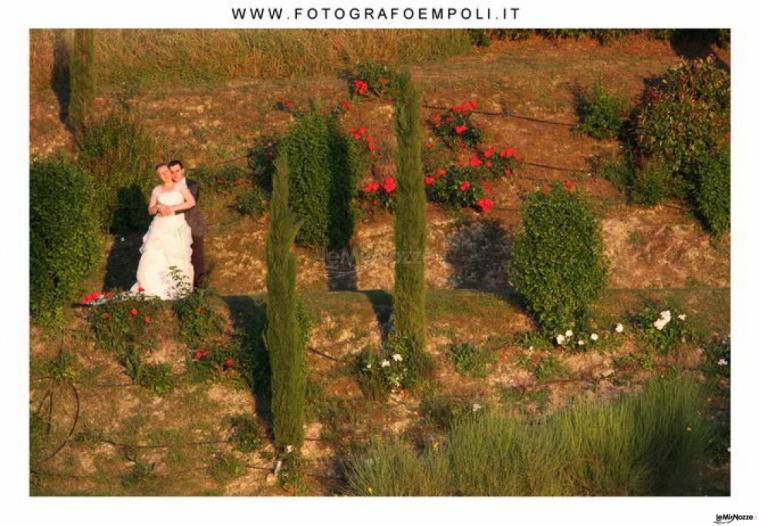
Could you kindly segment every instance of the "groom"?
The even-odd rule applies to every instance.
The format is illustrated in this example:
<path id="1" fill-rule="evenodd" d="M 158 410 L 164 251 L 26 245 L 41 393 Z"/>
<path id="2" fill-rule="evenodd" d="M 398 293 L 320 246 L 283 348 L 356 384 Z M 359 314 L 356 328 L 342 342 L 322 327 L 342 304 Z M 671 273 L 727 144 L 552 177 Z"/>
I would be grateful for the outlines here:
<path id="1" fill-rule="evenodd" d="M 178 160 L 173 160 L 167 164 L 173 180 L 177 185 L 185 185 L 192 195 L 196 202 L 196 206 L 184 212 L 186 221 L 190 227 L 192 235 L 192 252 L 191 261 L 194 271 L 194 287 L 204 287 L 206 282 L 204 259 L 204 236 L 206 232 L 206 226 L 202 215 L 198 209 L 197 205 L 199 197 L 199 185 L 197 181 L 185 178 L 185 171 L 182 162 Z"/>

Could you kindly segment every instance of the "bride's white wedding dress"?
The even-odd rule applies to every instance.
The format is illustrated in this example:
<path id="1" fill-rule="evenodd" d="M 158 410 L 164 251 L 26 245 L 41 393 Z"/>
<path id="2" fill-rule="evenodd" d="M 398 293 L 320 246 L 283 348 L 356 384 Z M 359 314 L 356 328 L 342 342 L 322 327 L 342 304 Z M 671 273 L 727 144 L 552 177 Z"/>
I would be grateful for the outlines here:
<path id="1" fill-rule="evenodd" d="M 143 243 L 140 251 L 142 255 L 137 270 L 137 281 L 132 288 L 132 293 L 141 291 L 150 296 L 157 296 L 164 300 L 177 298 L 191 291 L 194 271 L 191 263 L 192 245 L 191 230 L 185 219 L 184 213 L 164 216 L 156 214 L 143 238 Z M 181 204 L 185 199 L 177 188 L 165 191 L 159 186 L 152 191 L 158 203 L 170 206 Z M 179 283 L 172 275 L 172 266 L 185 283 Z"/>

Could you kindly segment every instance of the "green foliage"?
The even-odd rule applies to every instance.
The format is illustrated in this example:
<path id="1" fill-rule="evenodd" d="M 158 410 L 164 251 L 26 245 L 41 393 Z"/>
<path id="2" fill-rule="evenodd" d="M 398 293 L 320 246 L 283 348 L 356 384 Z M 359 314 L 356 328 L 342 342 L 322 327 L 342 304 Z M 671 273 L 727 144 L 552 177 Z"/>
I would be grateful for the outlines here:
<path id="1" fill-rule="evenodd" d="M 421 415 L 428 419 L 439 429 L 444 431 L 448 431 L 454 427 L 460 420 L 466 416 L 483 410 L 482 405 L 471 400 L 454 397 L 450 395 L 445 395 L 432 398 L 426 398 L 422 400 L 419 411 Z"/>
<path id="2" fill-rule="evenodd" d="M 202 345 L 209 339 L 221 335 L 223 328 L 223 318 L 214 305 L 217 296 L 211 289 L 203 288 L 194 288 L 192 293 L 174 301 L 172 306 L 179 322 L 179 337 L 191 347 Z"/>
<path id="3" fill-rule="evenodd" d="M 659 155 L 655 155 L 642 161 L 640 165 L 635 169 L 630 190 L 630 198 L 633 203 L 649 206 L 657 204 L 666 199 L 672 198 L 683 197 L 685 193 L 685 185 L 683 180 L 673 174 L 671 164 Z"/>
<path id="4" fill-rule="evenodd" d="M 687 315 L 672 308 L 664 308 L 659 305 L 648 304 L 641 312 L 632 315 L 633 323 L 643 343 L 647 348 L 660 354 L 667 354 L 681 345 L 690 337 L 690 332 L 687 327 Z"/>
<path id="5" fill-rule="evenodd" d="M 249 453 L 259 449 L 263 446 L 263 442 L 257 421 L 254 417 L 244 414 L 232 415 L 225 417 L 225 421 L 229 424 L 231 428 L 230 443 L 239 451 L 245 453 Z"/>
<path id="6" fill-rule="evenodd" d="M 480 347 L 470 343 L 456 343 L 451 345 L 448 354 L 449 359 L 458 373 L 461 374 L 481 378 L 486 376 L 488 364 L 489 365 L 496 361 L 496 356 L 493 351 Z"/>
<path id="7" fill-rule="evenodd" d="M 160 325 L 161 301 L 141 295 L 131 297 L 112 296 L 111 301 L 91 306 L 87 315 L 96 345 L 102 351 L 123 355 L 131 349 L 136 349 L 142 352 L 149 352 L 154 346 Z"/>
<path id="8" fill-rule="evenodd" d="M 430 201 L 439 203 L 445 207 L 456 210 L 463 208 L 476 206 L 477 201 L 485 197 L 483 182 L 487 174 L 476 168 L 453 165 L 446 169 L 444 175 L 436 178 L 434 182 L 426 186 L 426 191 Z"/>
<path id="9" fill-rule="evenodd" d="M 399 76 L 399 93 L 396 100 L 397 107 L 395 124 L 398 147 L 396 158 L 396 170 L 398 184 L 395 221 L 395 244 L 396 248 L 395 283 L 393 296 L 394 336 L 393 352 L 403 355 L 410 373 L 411 384 L 417 380 L 416 373 L 428 372 L 429 357 L 425 357 L 426 331 L 425 264 L 424 260 L 426 236 L 426 205 L 421 156 L 420 91 L 412 82 L 408 71 Z"/>
<path id="10" fill-rule="evenodd" d="M 221 484 L 226 484 L 246 473 L 246 469 L 242 462 L 235 456 L 231 454 L 222 453 L 218 453 L 214 455 L 211 463 L 208 468 L 209 475 L 217 482 Z"/>
<path id="11" fill-rule="evenodd" d="M 268 197 L 265 191 L 257 185 L 242 192 L 235 200 L 232 206 L 239 214 L 252 217 L 255 219 L 260 218 L 268 210 L 267 202 Z"/>
<path id="12" fill-rule="evenodd" d="M 518 365 L 531 373 L 535 377 L 538 382 L 545 382 L 562 375 L 568 371 L 556 354 L 552 353 L 542 354 L 523 353 L 518 361 Z"/>
<path id="13" fill-rule="evenodd" d="M 715 234 L 720 234 L 730 229 L 730 151 L 729 146 L 723 146 L 715 152 L 710 152 L 695 161 L 693 171 L 694 188 L 693 193 L 693 200 L 698 214 L 707 228 Z"/>
<path id="14" fill-rule="evenodd" d="M 435 370 L 435 362 L 431 355 L 419 344 L 419 340 L 411 336 L 396 332 L 392 332 L 386 344 L 385 349 L 389 356 L 397 354 L 403 358 L 404 366 L 405 371 L 401 381 L 404 388 L 413 388 L 419 385 L 423 380 L 431 378 Z"/>
<path id="15" fill-rule="evenodd" d="M 367 95 L 370 93 L 378 97 L 383 97 L 392 96 L 398 89 L 398 78 L 399 74 L 387 64 L 366 61 L 357 63 L 356 69 L 357 71 L 355 78 L 368 84 L 364 90 L 360 90 L 360 84 L 352 83 L 351 87 L 354 94 Z"/>
<path id="16" fill-rule="evenodd" d="M 368 347 L 362 350 L 355 358 L 354 369 L 361 390 L 369 399 L 384 401 L 392 391 L 404 385 L 407 374 L 407 369 L 402 355 L 397 353 L 391 354 Z"/>
<path id="17" fill-rule="evenodd" d="M 298 316 L 299 304 L 296 289 L 297 260 L 292 249 L 299 225 L 288 203 L 289 193 L 288 158 L 283 152 L 277 160 L 271 203 L 271 225 L 266 245 L 267 269 L 267 299 L 265 340 L 271 366 L 273 423 L 275 443 L 279 450 L 291 446 L 297 449 L 303 445 L 303 433 L 306 375 L 305 348 L 307 337 L 307 330 L 300 321 Z"/>
<path id="18" fill-rule="evenodd" d="M 65 380 L 70 381 L 75 379 L 78 374 L 78 361 L 75 355 L 65 351 L 61 351 L 56 357 L 47 364 L 46 371 L 49 375 L 58 380 Z"/>
<path id="19" fill-rule="evenodd" d="M 149 219 L 147 212 L 147 193 L 157 182 L 154 173 L 156 142 L 152 133 L 145 128 L 140 118 L 134 113 L 127 111 L 116 111 L 88 125 L 78 144 L 80 164 L 93 174 L 94 186 L 101 225 L 106 230 L 116 233 L 145 230 Z"/>
<path id="20" fill-rule="evenodd" d="M 289 203 L 294 213 L 302 223 L 297 236 L 297 241 L 304 246 L 347 246 L 353 233 L 355 220 L 350 205 L 350 200 L 354 195 L 361 165 L 356 145 L 342 132 L 336 114 L 324 115 L 315 111 L 299 118 L 291 130 L 283 150 L 287 153 L 291 190 Z"/>
<path id="21" fill-rule="evenodd" d="M 578 129 L 596 139 L 611 139 L 619 136 L 626 118 L 627 104 L 625 100 L 614 96 L 607 92 L 603 86 L 596 84 L 589 90 L 581 93 L 578 108 L 580 122 Z"/>
<path id="22" fill-rule="evenodd" d="M 96 267 L 101 258 L 103 244 L 98 228 L 96 211 L 97 207 L 90 174 L 62 159 L 45 160 L 33 159 L 30 168 L 30 312 L 35 321 L 52 320 L 60 315 L 62 306 L 80 292 L 81 283 Z"/>
<path id="23" fill-rule="evenodd" d="M 70 95 L 68 109 L 69 121 L 74 131 L 79 135 L 86 129 L 91 117 L 95 93 L 94 52 L 94 29 L 75 29 L 74 34 L 73 48 L 70 55 L 69 76 Z"/>
<path id="24" fill-rule="evenodd" d="M 433 131 L 449 148 L 460 147 L 466 147 L 475 148 L 480 144 L 484 137 L 484 132 L 474 124 L 471 118 L 472 112 L 476 107 L 475 101 L 469 101 L 447 109 L 441 114 L 433 114 L 430 119 L 429 123 Z"/>
<path id="25" fill-rule="evenodd" d="M 203 347 L 191 352 L 188 356 L 186 362 L 187 372 L 191 381 L 196 382 L 202 382 L 217 378 L 222 378 L 228 375 L 229 371 L 239 370 L 243 375 L 244 367 L 244 355 L 240 346 L 232 344 L 211 345 L 207 347 Z"/>
<path id="26" fill-rule="evenodd" d="M 585 199 L 578 194 L 555 185 L 549 191 L 532 193 L 527 199 L 523 209 L 523 229 L 516 237 L 510 266 L 510 281 L 523 299 L 529 312 L 543 329 L 554 334 L 586 318 L 588 307 L 598 298 L 606 283 L 607 267 L 597 221 L 593 216 Z"/>
<path id="27" fill-rule="evenodd" d="M 366 454 L 349 459 L 347 473 L 349 491 L 361 495 L 499 495 L 522 496 L 547 495 L 696 495 L 700 481 L 698 470 L 702 466 L 708 434 L 708 426 L 703 417 L 703 403 L 697 384 L 686 378 L 667 378 L 650 382 L 641 393 L 615 401 L 585 402 L 577 403 L 542 421 L 534 422 L 505 417 L 491 411 L 471 413 L 456 420 L 449 433 L 447 445 L 438 451 L 428 450 L 417 456 L 397 441 L 371 444 Z"/>
<path id="28" fill-rule="evenodd" d="M 163 363 L 159 364 L 146 363 L 137 349 L 132 348 L 120 356 L 120 362 L 124 367 L 126 373 L 136 384 L 151 390 L 160 396 L 168 393 L 175 387 L 175 381 L 172 375 L 171 368 L 168 364 Z"/>
<path id="29" fill-rule="evenodd" d="M 707 59 L 689 62 L 672 68 L 665 73 L 660 83 L 646 87 L 633 117 L 634 139 L 640 154 L 645 157 L 659 154 L 668 162 L 673 173 L 689 174 L 694 161 L 726 141 L 730 126 L 730 76 L 727 71 L 717 66 L 712 56 Z"/>

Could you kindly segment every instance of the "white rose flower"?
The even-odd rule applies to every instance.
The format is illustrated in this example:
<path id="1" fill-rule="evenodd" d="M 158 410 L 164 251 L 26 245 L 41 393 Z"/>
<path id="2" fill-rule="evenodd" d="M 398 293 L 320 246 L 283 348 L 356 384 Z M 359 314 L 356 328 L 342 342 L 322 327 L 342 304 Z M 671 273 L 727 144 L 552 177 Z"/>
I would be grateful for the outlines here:
<path id="1" fill-rule="evenodd" d="M 617 323 L 615 327 L 615 332 L 620 333 L 622 333 L 624 329 L 623 325 L 621 323 Z"/>
<path id="2" fill-rule="evenodd" d="M 653 326 L 659 330 L 660 331 L 666 326 L 669 321 L 670 320 L 660 319 L 659 319 L 654 322 L 653 321 Z"/>
<path id="3" fill-rule="evenodd" d="M 728 365 L 728 361 L 723 358 L 721 358 L 717 363 L 722 366 Z"/>
<path id="4" fill-rule="evenodd" d="M 680 314 L 679 316 L 678 314 L 678 319 L 682 321 L 684 321 L 686 318 L 686 314 Z"/>
<path id="5" fill-rule="evenodd" d="M 590 336 L 590 339 L 593 341 L 597 341 L 599 338 L 598 334 L 594 333 L 593 332 Z"/>
<path id="6" fill-rule="evenodd" d="M 383 360 L 381 363 L 381 367 L 386 367 L 390 366 L 390 362 L 387 360 Z"/>
<path id="7" fill-rule="evenodd" d="M 579 340 L 578 343 L 578 345 L 582 345 L 581 346 L 585 344 L 584 340 Z"/>
<path id="8" fill-rule="evenodd" d="M 559 345 L 563 345 L 565 341 L 565 339 L 564 335 L 559 334 L 561 335 L 556 336 L 556 341 Z"/>
<path id="9" fill-rule="evenodd" d="M 671 312 L 668 310 L 666 310 L 659 313 L 661 318 L 667 320 L 665 321 L 670 321 L 671 319 Z"/>
<path id="10" fill-rule="evenodd" d="M 285 449 L 286 453 L 291 453 L 293 450 L 293 446 L 291 445 L 287 445 Z"/>
<path id="11" fill-rule="evenodd" d="M 476 412 L 480 410 L 481 409 L 481 405 L 477 403 L 474 403 L 472 406 L 472 412 Z"/>
<path id="12" fill-rule="evenodd" d="M 399 354 L 393 354 L 392 357 L 393 360 L 399 362 L 403 360 L 402 356 Z"/>
<path id="13" fill-rule="evenodd" d="M 528 350 L 531 351 L 535 350 L 534 349 L 534 346 L 530 345 Z"/>
<path id="14" fill-rule="evenodd" d="M 366 369 L 371 369 L 372 366 L 371 363 L 369 363 L 366 365 Z"/>
<path id="15" fill-rule="evenodd" d="M 571 337 L 573 335 L 573 331 L 570 329 L 571 330 L 567 330 L 564 335 L 567 337 Z"/>

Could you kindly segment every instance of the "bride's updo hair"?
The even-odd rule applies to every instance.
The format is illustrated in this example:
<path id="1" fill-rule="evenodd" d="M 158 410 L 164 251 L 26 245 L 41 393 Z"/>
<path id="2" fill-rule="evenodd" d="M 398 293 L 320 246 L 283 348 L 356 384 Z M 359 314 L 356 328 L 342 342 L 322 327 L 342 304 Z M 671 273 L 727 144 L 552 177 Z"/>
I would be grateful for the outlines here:
<path id="1" fill-rule="evenodd" d="M 160 168 L 165 166 L 168 167 L 168 164 L 164 162 L 162 162 L 155 165 L 154 171 L 156 171 L 157 172 Z"/>

